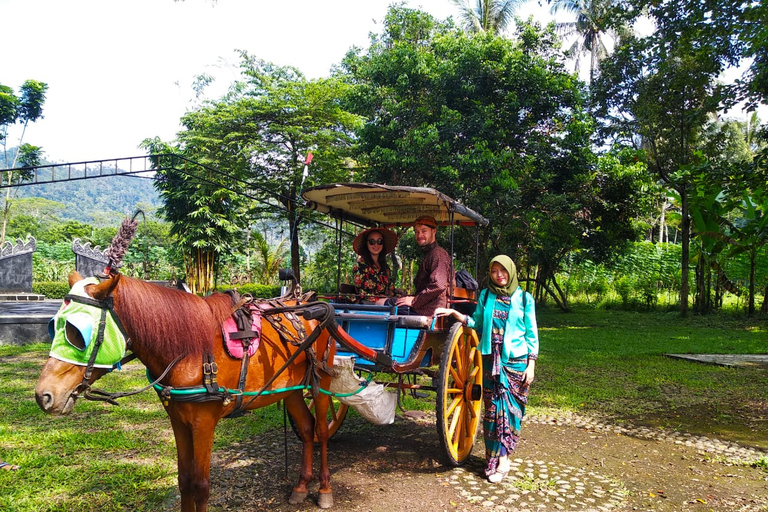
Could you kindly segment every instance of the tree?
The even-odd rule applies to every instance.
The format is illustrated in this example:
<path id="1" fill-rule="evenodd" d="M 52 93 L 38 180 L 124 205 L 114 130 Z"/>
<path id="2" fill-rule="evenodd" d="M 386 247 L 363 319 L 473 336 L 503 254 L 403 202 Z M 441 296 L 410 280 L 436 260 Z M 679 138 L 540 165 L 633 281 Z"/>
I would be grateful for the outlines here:
<path id="1" fill-rule="evenodd" d="M 513 18 L 515 12 L 522 2 L 522 0 L 475 0 L 475 4 L 473 7 L 470 0 L 452 0 L 453 3 L 459 7 L 461 11 L 460 15 L 464 23 L 464 26 L 467 31 L 473 33 L 487 33 L 499 35 L 505 32 Z"/>
<path id="2" fill-rule="evenodd" d="M 276 66 L 241 52 L 242 79 L 231 86 L 229 93 L 219 100 L 206 102 L 201 107 L 186 114 L 181 121 L 185 129 L 179 132 L 175 146 L 151 142 L 146 145 L 154 152 L 174 152 L 206 166 L 188 169 L 184 175 L 167 173 L 161 186 L 166 203 L 162 211 L 174 225 L 172 232 L 186 240 L 185 244 L 196 249 L 199 258 L 206 258 L 197 264 L 212 276 L 218 254 L 236 244 L 242 245 L 245 231 L 253 217 L 278 212 L 289 224 L 291 251 L 291 267 L 300 279 L 300 252 L 299 239 L 301 191 L 312 184 L 350 179 L 352 132 L 359 119 L 340 108 L 339 99 L 347 85 L 339 79 L 306 80 L 295 68 Z M 306 158 L 311 152 L 315 156 L 309 168 Z"/>
<path id="3" fill-rule="evenodd" d="M 281 239 L 275 247 L 270 246 L 265 237 L 259 231 L 252 231 L 252 237 L 255 248 L 255 256 L 256 262 L 255 274 L 256 282 L 263 284 L 277 284 L 279 271 L 284 265 L 286 254 L 288 250 L 286 239 Z"/>
<path id="4" fill-rule="evenodd" d="M 31 167 L 40 164 L 42 152 L 40 147 L 23 143 L 24 136 L 28 124 L 42 118 L 42 111 L 48 85 L 34 80 L 26 80 L 20 89 L 20 96 L 16 96 L 11 88 L 0 84 L 0 141 L 3 147 L 3 158 L 8 169 L 14 169 L 18 163 L 22 167 Z M 12 201 L 15 197 L 15 193 L 10 186 L 29 178 L 30 174 L 22 169 L 14 171 L 9 170 L 0 175 L 0 184 L 7 185 L 3 210 L 2 225 L 0 229 L 0 245 L 4 242 Z M 22 124 L 22 129 L 18 144 L 12 158 L 8 144 L 9 128 L 16 123 Z"/>
<path id="5" fill-rule="evenodd" d="M 315 184 L 349 180 L 353 142 L 353 131 L 359 125 L 360 119 L 342 108 L 339 102 L 348 86 L 345 82 L 336 78 L 308 80 L 297 70 L 289 67 L 279 67 L 241 52 L 242 61 L 241 66 L 244 78 L 238 95 L 221 104 L 229 131 L 226 135 L 227 144 L 237 146 L 237 152 L 248 161 L 248 175 L 254 191 L 267 203 L 278 206 L 266 209 L 272 212 L 279 211 L 288 222 L 291 253 L 291 266 L 298 279 L 301 275 L 299 235 L 301 220 L 299 209 L 302 189 Z"/>
<path id="6" fill-rule="evenodd" d="M 178 148 L 154 139 L 147 139 L 141 145 L 155 155 L 152 159 L 156 168 L 163 168 L 158 173 L 156 184 L 165 204 L 159 211 L 171 225 L 170 234 L 177 240 L 179 249 L 183 256 L 187 283 L 193 293 L 209 293 L 215 286 L 215 276 L 219 255 L 237 247 L 239 236 L 247 226 L 247 199 L 236 192 L 223 174 L 212 166 L 220 167 L 233 171 L 226 156 L 209 151 L 205 139 Z M 196 158 L 200 163 L 187 159 Z M 179 159 L 174 159 L 173 155 L 179 155 Z"/>
<path id="7" fill-rule="evenodd" d="M 691 186 L 686 174 L 677 174 L 681 169 L 701 163 L 697 142 L 706 123 L 728 97 L 728 90 L 716 81 L 731 55 L 720 53 L 718 40 L 710 41 L 705 38 L 709 30 L 707 11 L 699 9 L 694 12 L 674 10 L 667 2 L 663 2 L 665 9 L 651 12 L 666 19 L 656 18 L 660 30 L 644 38 L 631 37 L 601 64 L 601 71 L 592 87 L 595 114 L 602 122 L 602 134 L 647 152 L 649 168 L 664 184 L 674 189 L 680 200 L 682 247 L 681 257 L 682 277 L 680 296 L 681 313 L 686 314 L 688 309 L 689 283 L 690 232 L 689 197 Z M 695 29 L 685 24 L 692 23 Z"/>
<path id="8" fill-rule="evenodd" d="M 585 53 L 590 55 L 590 71 L 589 75 L 591 83 L 600 61 L 607 57 L 610 53 L 605 41 L 607 36 L 615 41 L 628 35 L 630 30 L 626 24 L 621 23 L 621 17 L 614 16 L 615 12 L 612 8 L 616 0 L 549 0 L 552 5 L 551 12 L 554 16 L 562 11 L 576 16 L 575 21 L 559 22 L 556 26 L 558 31 L 563 37 L 577 36 L 573 43 L 566 51 L 566 55 L 575 57 L 575 70 L 579 72 L 580 56 Z"/>
<path id="9" fill-rule="evenodd" d="M 581 247 L 603 256 L 626 237 L 635 238 L 631 215 L 624 215 L 633 207 L 635 189 L 628 195 L 626 184 L 636 188 L 635 169 L 627 171 L 624 177 L 614 171 L 625 166 L 600 166 L 588 143 L 594 126 L 586 110 L 583 86 L 563 68 L 554 33 L 526 23 L 519 25 L 513 40 L 487 34 L 466 34 L 419 11 L 394 7 L 389 11 L 383 34 L 373 37 L 368 52 L 350 52 L 341 65 L 355 86 L 348 98 L 350 108 L 368 119 L 359 134 L 359 160 L 364 167 L 360 179 L 397 185 L 431 186 L 457 199 L 489 218 L 490 226 L 481 232 L 481 265 L 488 254 L 509 253 L 522 269 L 533 269 L 539 294 L 547 292 L 565 309 L 567 301 L 554 276 L 569 252 Z M 474 234 L 458 229 L 457 257 L 462 260 L 474 247 Z M 594 195 L 601 191 L 595 182 L 618 193 L 602 202 Z M 599 236 L 604 228 L 618 236 Z"/>

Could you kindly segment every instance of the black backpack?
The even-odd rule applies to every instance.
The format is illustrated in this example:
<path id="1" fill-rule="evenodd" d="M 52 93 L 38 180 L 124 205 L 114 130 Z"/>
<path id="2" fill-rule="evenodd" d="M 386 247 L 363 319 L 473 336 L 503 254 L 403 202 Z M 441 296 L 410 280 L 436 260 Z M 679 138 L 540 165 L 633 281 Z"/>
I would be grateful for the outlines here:
<path id="1" fill-rule="evenodd" d="M 478 289 L 478 283 L 467 270 L 462 269 L 455 273 L 455 278 L 456 286 L 462 288 L 473 291 Z"/>

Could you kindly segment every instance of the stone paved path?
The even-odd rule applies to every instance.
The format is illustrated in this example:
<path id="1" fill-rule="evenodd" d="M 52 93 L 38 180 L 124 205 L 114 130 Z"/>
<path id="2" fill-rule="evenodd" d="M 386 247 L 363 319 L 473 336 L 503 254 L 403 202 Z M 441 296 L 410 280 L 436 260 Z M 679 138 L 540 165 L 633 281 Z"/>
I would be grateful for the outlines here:
<path id="1" fill-rule="evenodd" d="M 655 429 L 619 427 L 576 415 L 562 417 L 534 416 L 526 418 L 520 446 L 512 470 L 502 485 L 492 485 L 482 478 L 481 459 L 452 471 L 448 479 L 461 495 L 470 502 L 494 511 L 522 512 L 533 511 L 558 511 L 673 510 L 698 506 L 705 510 L 768 511 L 768 474 L 757 493 L 740 493 L 707 482 L 707 478 L 697 478 L 687 460 L 698 458 L 714 462 L 709 478 L 717 480 L 720 473 L 735 481 L 746 464 L 755 462 L 768 455 L 763 451 L 705 437 Z M 615 439 L 622 436 L 631 439 L 634 451 L 614 453 L 603 453 Z M 659 477 L 652 488 L 642 488 L 636 474 L 646 469 L 636 469 L 644 464 L 649 471 L 658 471 Z M 681 492 L 683 486 L 679 475 L 664 475 L 675 462 L 678 458 L 686 468 L 683 476 L 692 479 L 693 485 Z M 563 449 L 553 449 L 550 442 L 537 440 L 539 436 L 549 436 L 558 430 L 563 432 Z M 563 461 L 563 453 L 570 452 L 564 459 L 582 463 L 578 465 L 548 460 L 548 455 Z M 654 501 L 670 500 L 677 503 L 665 503 L 669 508 L 659 508 Z M 648 509 L 638 507 L 637 502 L 646 498 Z M 474 453 L 482 458 L 481 446 Z M 632 471 L 623 471 L 626 466 L 635 466 Z"/>
<path id="2" fill-rule="evenodd" d="M 502 484 L 490 484 L 483 476 L 483 446 L 480 438 L 465 466 L 456 468 L 445 465 L 434 428 L 434 413 L 410 412 L 390 426 L 371 426 L 359 418 L 348 418 L 329 447 L 333 486 L 337 504 L 333 510 L 370 512 L 441 511 L 474 512 L 529 512 L 540 511 L 599 512 L 652 511 L 667 512 L 768 512 L 768 472 L 748 465 L 768 456 L 764 451 L 714 439 L 661 430 L 621 427 L 579 416 L 527 416 L 511 473 Z M 311 502 L 291 507 L 284 502 L 294 481 L 299 443 L 289 434 L 290 478 L 285 480 L 282 432 L 269 432 L 253 441 L 215 452 L 212 467 L 212 511 L 267 510 L 285 512 L 318 511 Z M 258 498 L 247 482 L 260 482 L 262 495 Z"/>

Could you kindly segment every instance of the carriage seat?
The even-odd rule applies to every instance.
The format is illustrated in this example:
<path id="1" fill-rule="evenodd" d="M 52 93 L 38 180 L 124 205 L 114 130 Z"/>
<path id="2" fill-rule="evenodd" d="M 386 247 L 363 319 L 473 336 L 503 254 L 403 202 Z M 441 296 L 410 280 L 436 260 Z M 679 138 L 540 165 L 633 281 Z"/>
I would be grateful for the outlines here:
<path id="1" fill-rule="evenodd" d="M 472 290 L 456 286 L 453 289 L 452 301 L 455 300 L 477 300 L 477 290 Z"/>
<path id="2" fill-rule="evenodd" d="M 336 320 L 344 322 L 366 322 L 383 323 L 387 322 L 394 323 L 395 327 L 422 329 L 426 329 L 430 328 L 432 321 L 431 317 L 416 315 L 398 315 L 396 306 L 379 305 L 369 304 L 333 304 L 335 311 Z"/>

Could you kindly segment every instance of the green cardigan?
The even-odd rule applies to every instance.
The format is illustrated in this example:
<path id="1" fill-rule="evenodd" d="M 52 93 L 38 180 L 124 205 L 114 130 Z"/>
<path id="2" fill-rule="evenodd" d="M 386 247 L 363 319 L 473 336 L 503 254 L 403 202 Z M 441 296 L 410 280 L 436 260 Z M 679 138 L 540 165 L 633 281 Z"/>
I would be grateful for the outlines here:
<path id="1" fill-rule="evenodd" d="M 538 333 L 535 311 L 535 302 L 529 294 L 518 287 L 511 297 L 510 311 L 506 323 L 501 356 L 503 361 L 527 356 L 531 359 L 537 359 L 539 346 Z M 473 316 L 467 318 L 467 326 L 476 330 L 480 337 L 480 350 L 483 355 L 491 355 L 491 331 L 493 323 L 493 311 L 497 296 L 490 290 L 484 289 L 480 294 L 477 306 Z M 522 298 L 527 295 L 525 302 Z"/>

